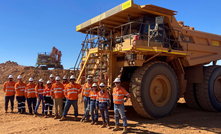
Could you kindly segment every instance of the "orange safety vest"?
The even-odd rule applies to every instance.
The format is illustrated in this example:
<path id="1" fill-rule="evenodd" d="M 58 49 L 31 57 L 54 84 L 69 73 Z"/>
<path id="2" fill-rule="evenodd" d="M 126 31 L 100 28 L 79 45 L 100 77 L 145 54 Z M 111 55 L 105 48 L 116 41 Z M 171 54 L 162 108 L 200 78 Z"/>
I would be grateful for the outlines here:
<path id="1" fill-rule="evenodd" d="M 113 103 L 116 104 L 123 104 L 124 102 L 124 96 L 128 96 L 129 94 L 124 88 L 120 86 L 119 88 L 115 87 L 113 90 Z"/>
<path id="2" fill-rule="evenodd" d="M 82 86 L 78 84 L 74 83 L 73 85 L 70 83 L 66 85 L 65 92 L 64 91 L 65 97 L 69 100 L 74 100 L 78 99 L 78 94 L 80 94 L 82 89 Z"/>
<path id="3" fill-rule="evenodd" d="M 96 101 L 103 102 L 107 102 L 109 99 L 109 93 L 107 91 L 103 91 L 102 94 L 100 90 L 97 94 Z"/>
<path id="4" fill-rule="evenodd" d="M 24 96 L 25 94 L 26 83 L 24 82 L 19 83 L 21 82 L 17 82 L 15 85 L 16 96 Z"/>
<path id="5" fill-rule="evenodd" d="M 25 93 L 25 97 L 28 98 L 35 98 L 36 97 L 35 94 L 35 88 L 36 84 L 34 83 L 30 84 L 30 83 L 26 86 Z"/>
<path id="6" fill-rule="evenodd" d="M 13 81 L 9 82 L 11 81 L 8 81 L 4 83 L 3 88 L 4 93 L 5 91 L 5 96 L 11 96 L 15 95 L 15 84 L 17 84 Z"/>
<path id="7" fill-rule="evenodd" d="M 64 84 L 63 82 L 64 88 L 65 90 L 66 85 L 70 84 L 68 83 L 70 82 L 65 82 Z"/>
<path id="8" fill-rule="evenodd" d="M 44 89 L 43 96 L 45 96 L 50 97 L 51 95 L 50 96 L 51 89 L 47 87 Z"/>
<path id="9" fill-rule="evenodd" d="M 97 95 L 99 91 L 97 91 L 91 90 L 90 93 L 89 98 L 90 96 L 90 100 L 96 100 L 97 96 Z"/>
<path id="10" fill-rule="evenodd" d="M 93 83 L 90 84 L 86 83 L 83 85 L 82 94 L 82 99 L 83 97 L 83 96 L 88 97 L 89 97 L 90 93 Z"/>
<path id="11" fill-rule="evenodd" d="M 45 87 L 44 85 L 42 89 L 40 86 L 36 85 L 35 88 L 35 93 L 37 98 L 39 98 L 39 95 L 43 95 L 43 94 Z"/>
<path id="12" fill-rule="evenodd" d="M 51 92 L 51 96 L 53 96 L 53 98 L 63 98 L 64 94 L 64 87 L 62 83 L 61 82 L 58 86 L 57 83 L 54 83 L 52 86 Z"/>

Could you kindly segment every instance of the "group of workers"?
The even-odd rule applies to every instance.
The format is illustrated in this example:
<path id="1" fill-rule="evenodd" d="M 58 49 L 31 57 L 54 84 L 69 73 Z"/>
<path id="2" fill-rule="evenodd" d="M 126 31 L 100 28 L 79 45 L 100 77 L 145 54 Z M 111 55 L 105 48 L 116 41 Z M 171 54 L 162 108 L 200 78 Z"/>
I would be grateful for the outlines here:
<path id="1" fill-rule="evenodd" d="M 60 119 L 60 121 L 65 120 L 71 105 L 74 107 L 74 120 L 77 121 L 78 113 L 78 94 L 82 93 L 81 94 L 81 103 L 85 102 L 84 103 L 84 108 L 85 112 L 80 122 L 88 122 L 90 117 L 89 118 L 89 113 L 91 113 L 91 125 L 95 124 L 96 126 L 98 123 L 98 108 L 100 111 L 103 122 L 101 127 L 103 128 L 107 127 L 110 130 L 109 115 L 108 109 L 110 108 L 109 92 L 105 90 L 105 83 L 93 83 L 93 77 L 88 75 L 87 79 L 87 83 L 82 86 L 76 83 L 75 84 L 76 78 L 72 75 L 70 78 L 69 83 L 66 76 L 63 77 L 63 83 L 60 82 L 60 78 L 58 75 L 54 80 L 54 76 L 52 73 L 50 76 L 50 80 L 47 81 L 46 86 L 44 86 L 43 79 L 39 79 L 38 83 L 36 85 L 33 81 L 33 78 L 29 78 L 29 82 L 26 86 L 26 83 L 22 81 L 22 75 L 17 76 L 18 82 L 13 81 L 13 76 L 9 74 L 8 81 L 4 83 L 3 89 L 5 93 L 5 113 L 9 112 L 8 111 L 8 104 L 10 100 L 11 106 L 11 112 L 13 112 L 14 102 L 14 97 L 15 95 L 18 105 L 18 114 L 22 114 L 26 113 L 25 105 L 25 101 L 27 101 L 30 116 L 32 115 L 34 110 L 34 115 L 36 118 L 39 105 L 42 103 L 42 113 L 46 119 L 48 116 L 48 112 L 52 117 L 52 109 L 54 105 L 54 119 Z M 115 126 L 112 130 L 115 131 L 119 130 L 119 116 L 121 116 L 123 123 L 123 129 L 122 133 L 127 133 L 127 121 L 124 110 L 124 104 L 128 99 L 130 95 L 124 88 L 120 86 L 121 81 L 118 77 L 114 81 L 116 87 L 114 88 L 112 93 L 114 106 Z M 126 99 L 124 100 L 125 95 Z"/>

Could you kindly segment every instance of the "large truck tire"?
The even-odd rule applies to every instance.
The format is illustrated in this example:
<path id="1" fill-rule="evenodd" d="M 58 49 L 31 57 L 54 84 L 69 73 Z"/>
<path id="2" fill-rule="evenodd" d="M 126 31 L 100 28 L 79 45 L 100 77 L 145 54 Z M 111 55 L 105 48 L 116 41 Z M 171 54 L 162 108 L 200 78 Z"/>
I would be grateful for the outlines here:
<path id="1" fill-rule="evenodd" d="M 167 64 L 163 62 L 159 61 L 156 61 L 148 63 L 145 64 L 141 67 L 137 68 L 133 74 L 130 82 L 130 86 L 129 90 L 130 90 L 132 104 L 135 111 L 140 115 L 147 118 L 154 119 L 165 117 L 171 114 L 174 110 L 177 104 L 178 98 L 178 83 L 176 75 L 172 68 Z"/>
<path id="2" fill-rule="evenodd" d="M 188 83 L 187 85 L 186 92 L 184 94 L 184 98 L 186 102 L 186 103 L 188 106 L 189 107 L 195 109 L 202 109 L 198 101 L 196 93 L 196 86 L 195 82 L 194 84 L 192 83 Z"/>
<path id="3" fill-rule="evenodd" d="M 221 110 L 221 66 L 207 66 L 209 67 L 204 67 L 203 72 L 203 83 L 197 84 L 196 87 L 197 98 L 201 107 L 205 110 L 208 111 L 215 111 L 220 112 Z"/>

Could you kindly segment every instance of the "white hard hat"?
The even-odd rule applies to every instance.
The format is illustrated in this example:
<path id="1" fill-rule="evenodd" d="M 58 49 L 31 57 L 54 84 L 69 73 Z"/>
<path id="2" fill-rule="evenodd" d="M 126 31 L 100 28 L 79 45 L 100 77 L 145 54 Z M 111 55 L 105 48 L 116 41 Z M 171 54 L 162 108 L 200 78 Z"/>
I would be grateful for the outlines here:
<path id="1" fill-rule="evenodd" d="M 67 80 L 67 76 L 63 76 L 64 81 L 66 78 Z"/>
<path id="2" fill-rule="evenodd" d="M 74 79 L 75 81 L 75 79 L 74 75 L 71 75 L 70 79 Z"/>
<path id="3" fill-rule="evenodd" d="M 33 81 L 33 78 L 31 77 L 30 76 L 29 81 Z"/>
<path id="4" fill-rule="evenodd" d="M 61 79 L 60 78 L 58 75 L 55 79 L 56 81 Z"/>
<path id="5" fill-rule="evenodd" d="M 40 81 L 38 82 L 42 82 L 43 84 L 43 79 L 42 78 L 38 80 Z"/>
<path id="6" fill-rule="evenodd" d="M 101 84 L 98 86 L 103 87 L 106 85 L 104 83 L 99 83 Z"/>
<path id="7" fill-rule="evenodd" d="M 52 74 L 51 73 L 50 78 L 54 78 L 54 75 Z"/>
<path id="8" fill-rule="evenodd" d="M 13 76 L 14 75 L 9 75 L 8 79 L 9 78 L 10 79 L 11 78 L 12 80 Z"/>
<path id="9" fill-rule="evenodd" d="M 114 81 L 114 83 L 117 82 L 121 82 L 119 78 L 116 78 Z"/>
<path id="10" fill-rule="evenodd" d="M 49 80 L 48 79 L 47 84 L 50 84 L 52 82 Z"/>
<path id="11" fill-rule="evenodd" d="M 20 75 L 18 75 L 17 79 L 22 79 L 22 76 Z"/>
<path id="12" fill-rule="evenodd" d="M 89 75 L 87 78 L 89 80 L 93 79 L 93 77 Z"/>
<path id="13" fill-rule="evenodd" d="M 92 87 L 97 87 L 97 84 L 95 83 L 93 83 Z"/>

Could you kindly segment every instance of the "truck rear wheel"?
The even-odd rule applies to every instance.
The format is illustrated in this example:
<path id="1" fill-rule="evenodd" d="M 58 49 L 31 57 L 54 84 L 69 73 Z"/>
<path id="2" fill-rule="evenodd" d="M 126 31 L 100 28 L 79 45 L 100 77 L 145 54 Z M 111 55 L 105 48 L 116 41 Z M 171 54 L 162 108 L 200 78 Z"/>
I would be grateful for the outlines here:
<path id="1" fill-rule="evenodd" d="M 184 94 L 184 98 L 186 102 L 187 105 L 191 108 L 197 109 L 201 109 L 201 107 L 198 101 L 196 93 L 196 84 L 194 83 L 195 84 L 191 83 L 188 83 L 187 85 L 186 92 Z"/>
<path id="2" fill-rule="evenodd" d="M 144 64 L 143 66 L 136 69 L 132 76 L 130 84 L 130 88 L 131 98 L 132 104 L 136 112 L 142 116 L 147 118 L 154 119 L 161 118 L 167 116 L 171 114 L 175 108 L 178 100 L 178 84 L 176 75 L 172 68 L 167 64 L 163 62 L 157 61 L 153 62 L 152 62 Z"/>
<path id="3" fill-rule="evenodd" d="M 221 67 L 219 66 L 208 66 L 210 67 L 205 67 L 203 70 L 203 83 L 197 84 L 196 89 L 197 97 L 200 105 L 204 110 L 211 111 L 216 111 L 220 112 L 221 110 Z"/>

